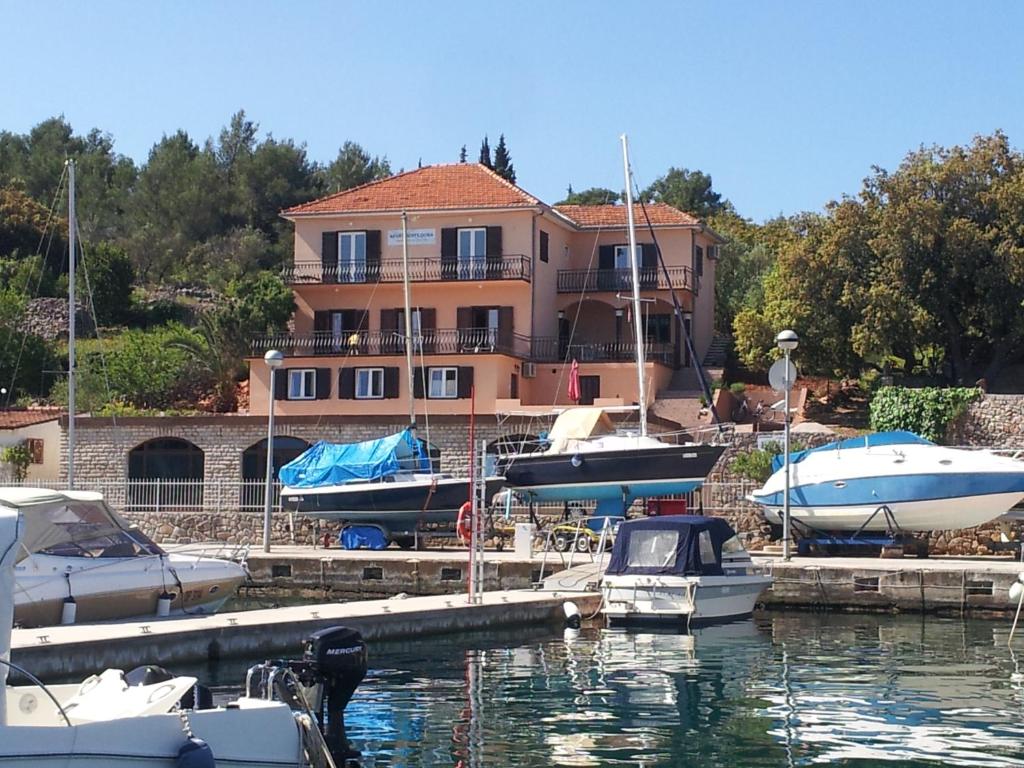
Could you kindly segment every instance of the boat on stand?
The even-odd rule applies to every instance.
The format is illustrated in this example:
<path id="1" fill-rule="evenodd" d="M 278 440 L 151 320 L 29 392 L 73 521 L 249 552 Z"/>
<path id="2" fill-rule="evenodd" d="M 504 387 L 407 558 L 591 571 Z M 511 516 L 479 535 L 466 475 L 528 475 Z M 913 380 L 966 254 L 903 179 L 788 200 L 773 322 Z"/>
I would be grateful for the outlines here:
<path id="1" fill-rule="evenodd" d="M 641 322 L 634 322 L 638 425 L 633 431 L 618 430 L 606 410 L 599 407 L 581 406 L 567 408 L 558 416 L 547 438 L 547 444 L 532 452 L 521 452 L 502 457 L 498 465 L 507 487 L 534 501 L 597 500 L 597 515 L 621 517 L 636 498 L 688 493 L 700 487 L 726 447 L 722 445 L 668 442 L 648 434 L 644 339 Z M 622 138 L 632 290 L 632 317 L 642 318 L 639 268 L 632 195 L 632 174 L 629 163 L 627 138 Z"/>
<path id="2" fill-rule="evenodd" d="M 1024 499 L 1024 461 L 986 451 L 943 447 L 908 431 L 893 431 L 857 437 L 790 454 L 790 513 L 793 524 L 803 533 L 932 531 L 970 528 L 995 520 Z M 773 458 L 773 475 L 747 498 L 762 506 L 765 518 L 773 525 L 781 525 L 785 480 L 784 456 Z"/>

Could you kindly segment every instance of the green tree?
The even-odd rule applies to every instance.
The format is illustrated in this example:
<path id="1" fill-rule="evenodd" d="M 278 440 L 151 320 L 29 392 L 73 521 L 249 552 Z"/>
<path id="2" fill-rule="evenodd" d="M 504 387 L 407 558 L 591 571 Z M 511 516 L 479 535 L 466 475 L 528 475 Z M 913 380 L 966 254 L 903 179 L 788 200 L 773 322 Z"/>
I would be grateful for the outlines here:
<path id="1" fill-rule="evenodd" d="M 78 271 L 83 292 L 91 289 L 91 307 L 95 314 L 95 323 L 101 326 L 126 322 L 131 316 L 134 271 L 130 259 L 123 249 L 110 243 L 102 242 L 95 246 L 84 250 L 84 257 Z"/>
<path id="2" fill-rule="evenodd" d="M 15 288 L 5 287 L 0 289 L 0 385 L 8 390 L 3 402 L 8 404 L 24 396 L 41 397 L 48 393 L 60 368 L 60 363 L 54 346 L 42 338 L 25 332 L 22 323 L 27 303 L 25 295 Z"/>
<path id="3" fill-rule="evenodd" d="M 513 164 L 507 148 L 504 135 L 502 133 L 499 137 L 499 141 L 495 149 L 493 170 L 512 184 L 516 184 L 516 176 Z"/>
<path id="4" fill-rule="evenodd" d="M 467 148 L 465 144 L 460 148 L 459 159 L 459 163 L 465 163 L 467 160 Z"/>
<path id="5" fill-rule="evenodd" d="M 391 176 L 390 164 L 386 157 L 373 157 L 357 143 L 347 140 L 340 149 L 337 157 L 325 170 L 325 187 L 332 192 L 341 191 Z"/>
<path id="6" fill-rule="evenodd" d="M 479 163 L 489 168 L 493 168 L 493 163 L 491 155 L 491 151 L 487 135 L 485 135 L 482 141 L 479 156 Z"/>
<path id="7" fill-rule="evenodd" d="M 655 180 L 651 185 L 641 192 L 641 198 L 645 201 L 662 202 L 694 215 L 699 218 L 704 219 L 728 209 L 730 203 L 722 199 L 721 195 L 713 190 L 711 176 L 700 171 L 689 171 L 688 169 L 671 167 L 665 175 Z"/>
<path id="8" fill-rule="evenodd" d="M 57 254 L 66 252 L 66 221 L 59 219 L 51 220 L 48 209 L 35 201 L 28 194 L 13 187 L 0 187 L 0 256 L 23 257 L 40 252 L 49 252 Z M 52 235 L 53 241 L 47 240 Z"/>
<path id="9" fill-rule="evenodd" d="M 568 186 L 566 198 L 555 205 L 602 205 L 618 203 L 621 199 L 620 193 L 618 193 L 606 188 L 593 187 L 579 192 L 574 191 L 571 185 Z"/>

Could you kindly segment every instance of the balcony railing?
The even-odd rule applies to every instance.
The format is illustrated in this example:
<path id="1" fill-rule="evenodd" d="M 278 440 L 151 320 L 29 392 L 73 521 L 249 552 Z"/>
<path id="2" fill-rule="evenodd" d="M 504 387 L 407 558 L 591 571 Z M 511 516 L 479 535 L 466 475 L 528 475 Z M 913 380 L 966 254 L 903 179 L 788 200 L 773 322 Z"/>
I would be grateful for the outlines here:
<path id="1" fill-rule="evenodd" d="M 495 353 L 541 362 L 561 362 L 575 359 L 581 362 L 632 362 L 635 358 L 635 343 L 628 341 L 568 341 L 552 337 L 531 338 L 520 334 L 511 334 L 488 328 L 429 329 L 414 337 L 414 355 L 449 355 Z M 318 332 L 306 334 L 281 334 L 257 338 L 252 342 L 251 349 L 253 357 L 260 357 L 269 349 L 276 349 L 291 357 L 364 355 L 369 356 L 397 356 L 405 353 L 405 335 L 397 331 L 362 331 L 338 335 L 328 332 Z M 671 343 L 648 343 L 645 347 L 645 359 L 670 365 L 674 363 L 675 349 Z"/>
<path id="2" fill-rule="evenodd" d="M 254 339 L 252 346 L 253 356 L 262 356 L 268 349 L 276 349 L 290 356 L 341 355 L 402 355 L 405 351 L 405 334 L 397 331 L 356 331 L 337 335 L 331 332 L 316 332 L 308 334 L 282 334 Z M 441 355 L 494 353 L 525 357 L 529 352 L 529 339 L 517 334 L 504 333 L 492 328 L 467 328 L 463 329 L 426 329 L 414 337 L 413 349 L 416 355 Z"/>
<path id="3" fill-rule="evenodd" d="M 630 269 L 604 269 L 602 270 L 559 270 L 557 276 L 557 292 L 562 293 L 632 291 L 632 274 Z M 645 290 L 663 290 L 672 289 L 698 291 L 699 283 L 690 267 L 679 266 L 667 268 L 668 277 L 661 268 L 643 268 L 639 270 L 640 289 Z"/>
<path id="4" fill-rule="evenodd" d="M 532 339 L 531 359 L 540 362 L 559 362 L 575 360 L 582 362 L 633 362 L 636 356 L 636 343 L 627 341 L 574 341 L 549 337 L 541 337 Z M 671 343 L 658 343 L 650 342 L 645 345 L 645 361 L 658 362 L 668 365 L 674 364 L 675 350 Z"/>
<path id="5" fill-rule="evenodd" d="M 531 264 L 528 256 L 516 254 L 468 259 L 443 259 L 438 256 L 426 258 L 409 259 L 409 278 L 411 282 L 484 281 L 519 280 L 531 281 Z M 282 276 L 285 283 L 293 285 L 322 284 L 400 283 L 404 278 L 403 260 L 399 259 L 383 259 L 378 262 L 355 264 L 331 264 L 325 265 L 320 262 L 300 262 L 284 268 Z"/>

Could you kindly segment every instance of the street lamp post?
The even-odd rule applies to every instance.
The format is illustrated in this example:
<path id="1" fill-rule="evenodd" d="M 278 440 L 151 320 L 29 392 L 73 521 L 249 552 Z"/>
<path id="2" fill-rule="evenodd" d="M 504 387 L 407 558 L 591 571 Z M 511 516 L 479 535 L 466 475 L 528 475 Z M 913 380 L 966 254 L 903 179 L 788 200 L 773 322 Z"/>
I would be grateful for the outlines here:
<path id="1" fill-rule="evenodd" d="M 794 383 L 790 378 L 791 367 L 790 358 L 790 353 L 797 348 L 799 341 L 797 334 L 791 330 L 783 330 L 777 336 L 776 341 L 778 346 L 783 352 L 785 361 L 784 400 L 784 473 L 785 478 L 783 514 L 783 560 L 790 560 L 790 488 L 791 483 L 790 470 L 790 391 Z"/>
<path id="2" fill-rule="evenodd" d="M 269 371 L 268 434 L 265 485 L 263 539 L 263 552 L 270 553 L 272 498 L 273 462 L 274 417 L 276 370 L 283 364 L 284 356 L 280 351 L 270 350 L 265 353 L 264 359 Z"/>

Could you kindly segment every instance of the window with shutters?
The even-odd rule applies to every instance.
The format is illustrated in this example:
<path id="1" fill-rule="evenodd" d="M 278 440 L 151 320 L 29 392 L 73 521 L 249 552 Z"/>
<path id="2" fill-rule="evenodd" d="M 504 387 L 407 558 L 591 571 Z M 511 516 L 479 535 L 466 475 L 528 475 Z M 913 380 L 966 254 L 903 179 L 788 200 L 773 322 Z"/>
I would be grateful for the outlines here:
<path id="1" fill-rule="evenodd" d="M 487 228 L 459 228 L 458 233 L 458 248 L 457 252 L 458 264 L 458 277 L 462 280 L 480 280 L 486 278 Z"/>
<path id="2" fill-rule="evenodd" d="M 412 335 L 414 347 L 417 351 L 422 350 L 423 339 L 422 332 L 422 310 L 418 308 L 412 308 L 410 315 Z M 397 320 L 397 326 L 403 346 L 405 337 L 405 313 L 404 309 L 398 309 L 396 314 Z"/>
<path id="3" fill-rule="evenodd" d="M 384 396 L 384 368 L 357 368 L 355 374 L 355 399 L 382 399 Z"/>
<path id="4" fill-rule="evenodd" d="M 697 276 L 701 276 L 703 273 L 703 264 L 704 252 L 702 247 L 698 245 L 695 247 L 694 264 L 694 271 Z"/>
<path id="5" fill-rule="evenodd" d="M 30 464 L 43 464 L 44 458 L 44 440 L 40 438 L 27 438 L 25 444 L 30 456 Z"/>
<path id="6" fill-rule="evenodd" d="M 338 232 L 338 276 L 339 282 L 365 282 L 367 276 L 366 272 L 367 256 L 367 232 Z"/>
<path id="7" fill-rule="evenodd" d="M 309 369 L 288 369 L 288 381 L 287 398 L 290 400 L 303 400 L 316 398 L 316 369 L 311 368 Z"/>
<path id="8" fill-rule="evenodd" d="M 428 369 L 429 376 L 428 385 L 428 398 L 435 399 L 453 399 L 458 397 L 458 367 L 433 367 Z"/>
<path id="9" fill-rule="evenodd" d="M 615 246 L 614 255 L 614 268 L 618 270 L 627 270 L 631 269 L 631 263 L 629 246 L 628 245 L 619 245 Z"/>

